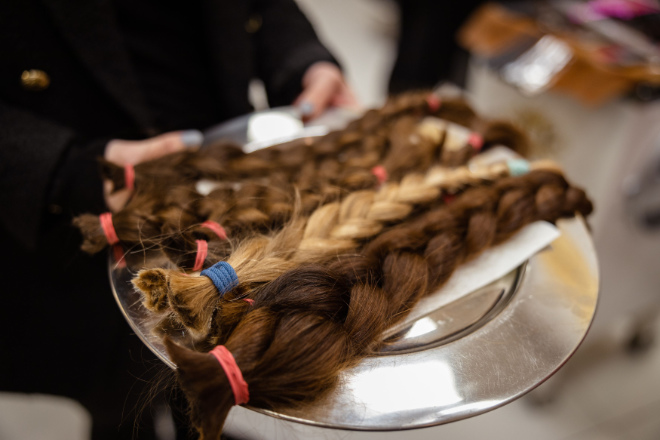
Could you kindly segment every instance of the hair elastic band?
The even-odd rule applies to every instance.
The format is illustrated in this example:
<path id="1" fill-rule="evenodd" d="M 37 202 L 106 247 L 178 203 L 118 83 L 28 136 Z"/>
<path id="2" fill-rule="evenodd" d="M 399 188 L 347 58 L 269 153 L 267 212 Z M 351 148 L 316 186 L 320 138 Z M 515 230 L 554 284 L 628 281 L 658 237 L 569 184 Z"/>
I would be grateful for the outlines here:
<path id="1" fill-rule="evenodd" d="M 227 235 L 225 230 L 219 223 L 209 220 L 206 221 L 202 223 L 201 222 L 201 226 L 211 230 L 212 231 L 222 240 L 227 240 Z"/>
<path id="2" fill-rule="evenodd" d="M 124 167 L 125 186 L 129 191 L 133 191 L 134 189 L 135 177 L 135 170 L 133 165 L 131 164 L 126 164 Z"/>
<path id="3" fill-rule="evenodd" d="M 248 403 L 249 399 L 249 393 L 248 386 L 231 352 L 225 347 L 225 346 L 219 345 L 212 349 L 209 353 L 215 357 L 224 371 L 227 377 L 235 398 L 235 404 L 238 405 Z"/>
<path id="4" fill-rule="evenodd" d="M 109 245 L 113 245 L 119 242 L 119 239 L 116 233 L 112 220 L 112 214 L 109 212 L 107 212 L 99 215 L 99 220 L 102 228 L 107 241 Z"/>
<path id="5" fill-rule="evenodd" d="M 451 194 L 443 194 L 442 197 L 443 201 L 445 204 L 449 204 L 453 202 L 455 200 L 456 196 L 457 195 Z"/>
<path id="6" fill-rule="evenodd" d="M 439 109 L 441 105 L 441 98 L 434 94 L 429 94 L 426 99 L 427 104 L 431 112 L 437 112 Z"/>
<path id="7" fill-rule="evenodd" d="M 374 166 L 371 170 L 371 173 L 377 178 L 378 182 L 382 185 L 388 178 L 388 173 L 386 169 L 382 166 L 380 165 L 376 165 L 378 166 Z"/>
<path id="8" fill-rule="evenodd" d="M 484 141 L 482 136 L 476 132 L 472 132 L 469 137 L 468 142 L 468 144 L 472 146 L 475 151 L 479 151 L 482 149 Z"/>
<path id="9" fill-rule="evenodd" d="M 512 159 L 507 161 L 507 166 L 509 170 L 509 174 L 512 176 L 520 176 L 526 174 L 530 171 L 530 165 L 528 161 L 524 159 Z"/>
<path id="10" fill-rule="evenodd" d="M 196 240 L 197 246 L 197 250 L 195 262 L 194 264 L 193 271 L 198 271 L 203 268 L 203 264 L 206 259 L 208 252 L 208 242 L 204 240 Z"/>
<path id="11" fill-rule="evenodd" d="M 254 305 L 255 300 L 248 298 L 243 298 L 243 301 L 247 302 L 251 305 Z"/>
<path id="12" fill-rule="evenodd" d="M 213 283 L 220 294 L 222 296 L 233 288 L 238 285 L 238 278 L 234 269 L 227 262 L 221 261 L 206 269 L 201 272 L 201 275 L 210 278 Z"/>
<path id="13" fill-rule="evenodd" d="M 112 249 L 113 251 L 114 260 L 116 261 L 116 267 L 119 268 L 125 268 L 127 265 L 124 257 L 125 255 L 123 250 L 121 246 L 117 244 L 115 244 Z"/>

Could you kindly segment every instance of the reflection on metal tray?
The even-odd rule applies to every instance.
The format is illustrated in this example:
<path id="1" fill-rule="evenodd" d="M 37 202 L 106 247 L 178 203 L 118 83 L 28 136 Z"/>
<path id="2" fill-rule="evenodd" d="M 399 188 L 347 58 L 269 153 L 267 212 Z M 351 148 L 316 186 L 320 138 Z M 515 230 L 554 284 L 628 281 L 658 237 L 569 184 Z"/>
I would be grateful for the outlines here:
<path id="1" fill-rule="evenodd" d="M 279 413 L 259 409 L 255 410 L 278 418 L 332 428 L 359 430 L 399 430 L 442 424 L 486 412 L 514 400 L 543 382 L 567 361 L 585 336 L 595 313 L 598 290 L 598 272 L 595 252 L 583 220 L 578 218 L 558 222 L 562 235 L 548 248 L 529 259 L 527 263 L 501 279 L 457 301 L 428 314 L 394 337 L 380 355 L 368 357 L 359 365 L 343 373 L 338 387 L 325 398 L 301 409 Z M 128 267 L 119 268 L 111 256 L 110 275 L 115 296 L 129 323 L 145 344 L 169 366 L 174 367 L 158 338 L 151 332 L 156 320 L 142 307 L 140 295 L 133 290 L 129 280 L 140 266 L 159 266 L 163 261 L 139 258 L 139 265 L 129 259 Z"/>
<path id="2" fill-rule="evenodd" d="M 500 312 L 507 304 L 517 289 L 526 265 L 522 265 L 503 277 L 473 292 L 468 295 L 435 310 L 431 310 L 427 315 L 418 319 L 411 325 L 391 336 L 386 339 L 386 344 L 378 354 L 384 355 L 420 351 L 451 342 L 473 331 L 478 327 L 489 321 L 491 317 Z"/>
<path id="3" fill-rule="evenodd" d="M 232 141 L 243 146 L 243 150 L 248 153 L 277 144 L 286 142 L 303 137 L 316 136 L 322 136 L 332 130 L 344 127 L 350 121 L 356 118 L 358 114 L 351 110 L 340 108 L 330 108 L 317 118 L 304 124 L 300 112 L 295 106 L 283 106 L 252 113 L 234 118 L 205 130 L 203 146 L 211 145 L 220 141 Z"/>

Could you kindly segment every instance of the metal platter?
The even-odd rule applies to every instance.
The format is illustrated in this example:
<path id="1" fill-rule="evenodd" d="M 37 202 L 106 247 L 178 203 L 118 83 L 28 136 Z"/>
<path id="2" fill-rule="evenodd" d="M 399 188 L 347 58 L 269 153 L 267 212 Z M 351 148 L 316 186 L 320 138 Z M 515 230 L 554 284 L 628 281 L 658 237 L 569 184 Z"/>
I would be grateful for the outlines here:
<path id="1" fill-rule="evenodd" d="M 425 314 L 405 327 L 388 334 L 388 343 L 382 351 L 367 358 L 358 366 L 343 373 L 337 388 L 320 400 L 301 409 L 277 412 L 248 408 L 275 418 L 327 428 L 364 431 L 392 431 L 432 426 L 467 418 L 499 407 L 521 396 L 546 380 L 570 358 L 586 335 L 595 313 L 599 286 L 596 254 L 584 220 L 576 218 L 557 222 L 561 235 L 552 244 L 500 279 L 455 301 L 433 310 L 424 310 Z M 123 314 L 140 339 L 169 367 L 176 368 L 153 329 L 162 318 L 152 314 L 142 306 L 140 296 L 129 282 L 139 269 L 147 267 L 165 267 L 168 263 L 157 254 L 129 253 L 119 262 L 111 251 L 109 261 L 110 278 L 115 297 Z M 250 142 L 246 134 L 250 119 L 248 115 L 213 128 L 205 133 L 205 145 L 227 137 L 241 143 Z M 299 136 L 313 136 L 328 123 L 339 126 L 356 115 L 334 114 L 317 128 L 305 126 Z M 295 111 L 285 108 L 276 111 L 295 115 Z M 186 335 L 182 333 L 180 341 L 185 342 Z"/>
<path id="2" fill-rule="evenodd" d="M 364 360 L 360 365 L 343 373 L 338 387 L 326 397 L 303 409 L 279 413 L 254 409 L 270 416 L 307 424 L 348 430 L 402 430 L 437 425 L 476 415 L 499 407 L 523 395 L 547 379 L 569 359 L 584 338 L 594 316 L 598 294 L 598 272 L 596 255 L 584 221 L 577 218 L 558 222 L 561 235 L 550 246 L 501 279 L 437 310 L 433 310 L 399 333 L 397 339 L 381 352 Z M 133 290 L 130 279 L 144 263 L 152 267 L 159 265 L 159 261 L 139 256 L 137 265 L 129 255 L 129 265 L 122 267 L 110 256 L 110 275 L 114 293 L 121 310 L 131 326 L 148 347 L 169 366 L 174 368 L 157 336 L 151 332 L 156 320 L 142 305 L 140 295 Z"/>

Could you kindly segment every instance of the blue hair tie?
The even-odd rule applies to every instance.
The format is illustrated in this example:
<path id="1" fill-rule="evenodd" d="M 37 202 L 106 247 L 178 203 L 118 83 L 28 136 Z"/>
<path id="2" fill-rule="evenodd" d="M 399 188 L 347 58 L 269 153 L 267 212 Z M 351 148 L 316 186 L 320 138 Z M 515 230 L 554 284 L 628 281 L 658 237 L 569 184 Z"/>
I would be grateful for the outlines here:
<path id="1" fill-rule="evenodd" d="M 216 288 L 220 294 L 221 297 L 239 284 L 237 275 L 234 269 L 227 262 L 221 261 L 206 269 L 201 272 L 201 275 L 210 278 Z"/>
<path id="2" fill-rule="evenodd" d="M 528 161 L 524 159 L 512 159 L 507 161 L 507 165 L 509 169 L 510 174 L 513 176 L 520 176 L 526 174 L 530 171 L 530 165 Z"/>

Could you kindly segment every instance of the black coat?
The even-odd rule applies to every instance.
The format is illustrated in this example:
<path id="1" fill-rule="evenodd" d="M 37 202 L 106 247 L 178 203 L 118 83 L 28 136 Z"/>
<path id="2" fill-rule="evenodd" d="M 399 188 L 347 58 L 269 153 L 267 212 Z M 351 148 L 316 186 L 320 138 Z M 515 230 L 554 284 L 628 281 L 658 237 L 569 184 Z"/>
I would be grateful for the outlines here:
<path id="1" fill-rule="evenodd" d="M 9 0 L 0 3 L 0 46 L 3 50 L 0 71 L 0 206 L 13 206 L 0 214 L 0 226 L 23 245 L 34 247 L 48 202 L 58 202 L 51 212 L 83 211 L 98 208 L 100 181 L 91 179 L 97 168 L 81 170 L 82 165 L 70 170 L 63 164 L 72 157 L 78 163 L 92 163 L 94 156 L 103 150 L 97 144 L 112 138 L 140 138 L 157 134 L 159 130 L 154 126 L 114 20 L 112 4 L 107 0 Z M 206 47 L 216 86 L 212 91 L 225 109 L 224 120 L 251 111 L 247 98 L 248 82 L 255 77 L 263 79 L 272 105 L 290 104 L 300 90 L 301 77 L 306 68 L 316 61 L 333 59 L 317 39 L 313 30 L 292 0 L 200 0 L 204 13 L 200 20 L 207 40 L 199 43 Z M 51 85 L 44 91 L 29 91 L 21 86 L 22 71 L 39 68 L 50 76 Z M 94 196 L 81 193 L 81 186 L 95 185 Z M 261 23 L 256 32 L 254 23 Z"/>
<path id="2" fill-rule="evenodd" d="M 0 318 L 6 327 L 0 340 L 0 389 L 65 394 L 81 399 L 86 405 L 122 406 L 129 344 L 141 345 L 136 338 L 125 340 L 129 331 L 109 291 L 105 254 L 92 257 L 79 253 L 80 237 L 70 225 L 72 216 L 85 212 L 103 212 L 102 188 L 95 161 L 110 138 L 146 138 L 158 133 L 122 41 L 109 0 L 7 0 L 0 3 L 0 184 L 0 244 L 2 248 L 2 300 Z M 289 104 L 299 92 L 303 72 L 314 62 L 334 59 L 317 39 L 312 28 L 292 0 L 198 0 L 204 13 L 198 18 L 207 40 L 200 43 L 208 50 L 208 64 L 216 85 L 211 93 L 223 104 L 223 119 L 250 112 L 247 94 L 249 80 L 257 76 L 264 81 L 271 105 Z M 40 69 L 50 76 L 50 85 L 42 91 L 25 90 L 21 82 L 22 72 L 30 69 Z M 118 400 L 105 397 L 114 391 Z"/>

